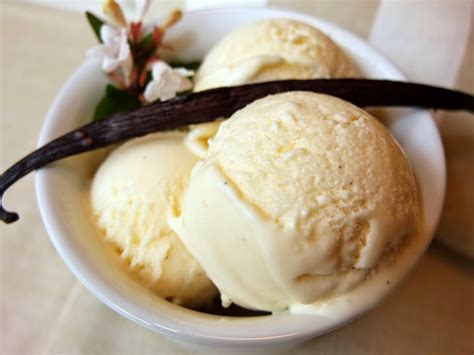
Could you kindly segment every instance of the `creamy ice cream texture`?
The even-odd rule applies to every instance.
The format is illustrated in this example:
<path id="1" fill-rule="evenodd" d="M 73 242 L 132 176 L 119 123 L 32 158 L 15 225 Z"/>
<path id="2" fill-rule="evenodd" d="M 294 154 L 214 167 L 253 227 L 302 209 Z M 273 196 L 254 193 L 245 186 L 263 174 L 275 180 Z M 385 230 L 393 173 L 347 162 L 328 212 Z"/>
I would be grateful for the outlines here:
<path id="1" fill-rule="evenodd" d="M 379 265 L 396 253 L 401 241 L 416 228 L 418 209 L 417 191 L 414 177 L 404 153 L 385 127 L 366 112 L 338 98 L 310 93 L 290 92 L 260 99 L 237 112 L 228 120 L 222 123 L 203 161 L 195 164 L 180 213 L 170 220 L 171 225 L 220 290 L 224 303 L 234 302 L 244 307 L 273 311 L 283 310 L 296 304 L 310 304 L 318 299 L 338 295 L 351 289 L 369 277 Z"/>
<path id="2" fill-rule="evenodd" d="M 221 41 L 212 48 L 205 58 L 195 77 L 195 92 L 218 87 L 273 80 L 323 78 L 335 78 L 356 76 L 357 72 L 350 61 L 331 39 L 323 33 L 311 26 L 297 21 L 285 19 L 272 19 L 258 21 L 237 29 L 224 37 Z"/>
<path id="3" fill-rule="evenodd" d="M 162 297 L 189 307 L 199 307 L 209 302 L 218 292 L 205 272 L 219 288 L 224 304 L 233 302 L 248 308 L 276 311 L 346 292 L 367 278 L 395 252 L 400 242 L 415 227 L 418 208 L 414 178 L 403 152 L 385 128 L 367 113 L 345 102 L 328 96 L 304 93 L 288 93 L 259 100 L 240 111 L 223 124 L 216 137 L 210 142 L 220 123 L 209 123 L 192 127 L 190 133 L 159 134 L 132 141 L 115 150 L 97 172 L 92 189 L 92 201 L 97 223 L 107 239 L 114 243 L 149 287 Z M 310 26 L 291 20 L 263 20 L 232 32 L 213 48 L 204 61 L 195 78 L 195 91 L 222 86 L 281 79 L 337 78 L 354 76 L 357 72 L 348 59 L 327 36 Z M 193 166 L 192 178 L 187 189 L 190 172 Z"/>
<path id="4" fill-rule="evenodd" d="M 191 255 L 177 236 L 167 223 L 167 215 L 170 209 L 179 212 L 183 193 L 187 184 L 191 169 L 198 159 L 184 144 L 184 133 L 159 133 L 130 141 L 113 151 L 100 167 L 93 181 L 91 193 L 92 206 L 97 225 L 102 231 L 106 239 L 113 243 L 147 286 L 163 298 L 193 308 L 206 305 L 217 294 L 217 290 L 199 264 Z M 203 128 L 194 133 L 191 143 L 205 141 Z"/>

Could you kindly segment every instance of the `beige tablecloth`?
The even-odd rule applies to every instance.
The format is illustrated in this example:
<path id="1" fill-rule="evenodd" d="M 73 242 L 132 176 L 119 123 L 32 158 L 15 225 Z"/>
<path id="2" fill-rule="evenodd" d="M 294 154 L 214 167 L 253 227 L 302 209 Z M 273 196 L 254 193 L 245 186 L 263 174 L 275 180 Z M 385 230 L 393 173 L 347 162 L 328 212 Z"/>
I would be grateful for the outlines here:
<path id="1" fill-rule="evenodd" d="M 127 353 L 192 353 L 204 351 L 198 348 L 186 347 L 123 318 L 105 306 L 79 283 L 61 260 L 49 240 L 39 216 L 31 174 L 16 185 L 7 195 L 6 204 L 21 211 L 22 221 L 9 226 L 0 225 L 1 261 L 1 354 L 62 353 L 84 354 Z M 406 354 L 466 354 L 474 352 L 474 263 L 434 242 L 413 272 L 398 290 L 385 300 L 380 307 L 351 324 L 331 333 L 312 340 L 290 351 L 295 354 Z M 1 171 L 35 147 L 42 120 L 53 98 L 70 73 L 82 62 L 86 49 L 96 44 L 82 14 L 13 0 L 1 0 Z M 469 0 L 443 1 L 293 1 L 275 0 L 266 2 L 299 10 L 339 24 L 366 39 L 402 69 L 411 79 L 452 86 L 473 92 L 473 31 L 469 27 L 474 6 Z M 165 9 L 180 2 L 162 1 Z M 70 1 L 69 5 L 84 6 L 85 1 Z"/>

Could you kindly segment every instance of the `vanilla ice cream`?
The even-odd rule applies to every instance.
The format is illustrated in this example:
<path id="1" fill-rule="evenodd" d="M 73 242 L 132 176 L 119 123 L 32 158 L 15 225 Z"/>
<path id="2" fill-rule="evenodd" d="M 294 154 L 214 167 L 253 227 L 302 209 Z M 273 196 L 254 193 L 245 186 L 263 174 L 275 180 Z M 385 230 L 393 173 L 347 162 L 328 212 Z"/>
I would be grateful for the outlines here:
<path id="1" fill-rule="evenodd" d="M 275 80 L 293 79 L 331 78 L 351 77 L 357 75 L 357 71 L 346 56 L 328 36 L 311 26 L 297 21 L 285 19 L 271 19 L 258 21 L 237 29 L 227 35 L 208 53 L 195 77 L 195 92 L 218 87 L 239 85 L 247 83 Z"/>
<path id="2" fill-rule="evenodd" d="M 183 141 L 184 133 L 159 133 L 130 141 L 113 151 L 100 167 L 94 178 L 91 193 L 92 206 L 97 225 L 102 231 L 106 239 L 116 245 L 124 258 L 128 261 L 144 283 L 163 298 L 188 307 L 194 308 L 206 305 L 217 294 L 217 290 L 199 264 L 189 253 L 178 237 L 168 225 L 166 215 L 172 211 L 179 214 L 183 191 L 187 184 L 191 170 L 198 158 L 186 148 Z M 197 140 L 203 140 L 202 136 L 195 134 Z"/>
<path id="3" fill-rule="evenodd" d="M 335 296 L 351 289 L 369 277 L 384 260 L 390 260 L 400 246 L 401 241 L 415 229 L 419 207 L 415 180 L 407 159 L 400 147 L 385 127 L 366 112 L 342 100 L 325 95 L 300 92 L 290 92 L 271 96 L 255 101 L 222 123 L 216 135 L 210 143 L 205 159 L 193 168 L 188 190 L 184 198 L 181 213 L 170 219 L 170 224 L 219 289 L 224 303 L 232 302 L 248 308 L 277 311 L 299 304 L 310 304 L 322 298 Z"/>

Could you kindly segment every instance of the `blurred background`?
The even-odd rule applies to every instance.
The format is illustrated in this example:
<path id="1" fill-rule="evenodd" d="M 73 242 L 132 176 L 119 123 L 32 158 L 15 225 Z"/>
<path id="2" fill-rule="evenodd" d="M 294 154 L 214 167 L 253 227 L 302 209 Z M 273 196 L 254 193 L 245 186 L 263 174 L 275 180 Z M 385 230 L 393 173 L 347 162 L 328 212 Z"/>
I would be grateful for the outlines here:
<path id="1" fill-rule="evenodd" d="M 403 353 L 466 354 L 474 351 L 474 234 L 474 115 L 459 113 L 434 113 L 442 134 L 447 160 L 447 189 L 445 207 L 436 239 L 418 265 L 401 287 L 372 312 L 343 328 L 310 341 L 291 351 L 298 354 L 339 353 L 367 354 L 372 353 L 398 354 Z M 21 206 L 22 221 L 10 226 L 0 225 L 1 309 L 0 354 L 60 353 L 208 353 L 213 351 L 184 346 L 132 323 L 106 307 L 84 288 L 66 267 L 48 239 L 36 206 L 32 174 L 18 183 L 9 194 L 7 202 L 13 206 Z M 146 19 L 150 21 L 164 17 L 174 8 L 192 10 L 226 6 L 274 6 L 299 11 L 334 23 L 358 35 L 387 57 L 411 80 L 474 92 L 474 32 L 472 23 L 474 4 L 471 0 L 440 1 L 420 0 L 325 0 L 272 0 L 238 1 L 189 0 L 185 1 L 154 1 Z M 38 0 L 26 1 L 0 0 L 1 37 L 0 46 L 1 167 L 2 171 L 34 148 L 43 119 L 53 98 L 69 75 L 83 62 L 86 50 L 97 43 L 82 13 L 86 10 L 101 14 L 102 1 L 80 1 Z M 133 0 L 120 1 L 131 12 Z"/>

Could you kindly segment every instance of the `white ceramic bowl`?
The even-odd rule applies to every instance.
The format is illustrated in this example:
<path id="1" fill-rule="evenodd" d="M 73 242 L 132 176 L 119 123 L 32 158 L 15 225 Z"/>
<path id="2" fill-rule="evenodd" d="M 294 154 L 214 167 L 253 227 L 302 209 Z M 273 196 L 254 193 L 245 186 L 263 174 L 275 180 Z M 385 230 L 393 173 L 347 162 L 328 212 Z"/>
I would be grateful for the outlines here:
<path id="1" fill-rule="evenodd" d="M 395 262 L 390 272 L 372 278 L 370 282 L 376 291 L 374 299 L 368 300 L 361 296 L 361 287 L 346 295 L 323 305 L 329 311 L 314 315 L 297 315 L 283 314 L 271 316 L 237 318 L 211 315 L 185 309 L 162 300 L 140 285 L 127 271 L 111 248 L 99 238 L 91 222 L 88 207 L 88 188 L 95 169 L 103 156 L 103 151 L 64 160 L 39 171 L 36 176 L 37 198 L 43 220 L 52 241 L 64 261 L 80 281 L 103 302 L 124 316 L 151 329 L 182 340 L 211 345 L 234 346 L 278 344 L 310 338 L 332 330 L 352 320 L 374 307 L 394 288 L 413 266 L 430 242 L 441 211 L 445 182 L 445 164 L 440 138 L 431 116 L 421 110 L 394 110 L 385 122 L 404 148 L 411 162 L 421 190 L 424 218 L 420 234 L 403 253 L 403 261 Z M 169 33 L 167 40 L 175 46 L 180 58 L 191 60 L 202 58 L 215 42 L 232 29 L 261 18 L 291 18 L 311 24 L 330 35 L 355 61 L 368 77 L 402 79 L 402 75 L 386 60 L 355 36 L 329 23 L 296 13 L 271 9 L 221 9 L 186 13 L 182 22 Z M 39 140 L 40 145 L 89 121 L 96 103 L 103 94 L 105 80 L 96 61 L 87 61 L 73 74 L 61 90 L 48 112 Z M 391 281 L 390 285 L 376 287 L 386 283 L 387 276 Z"/>

